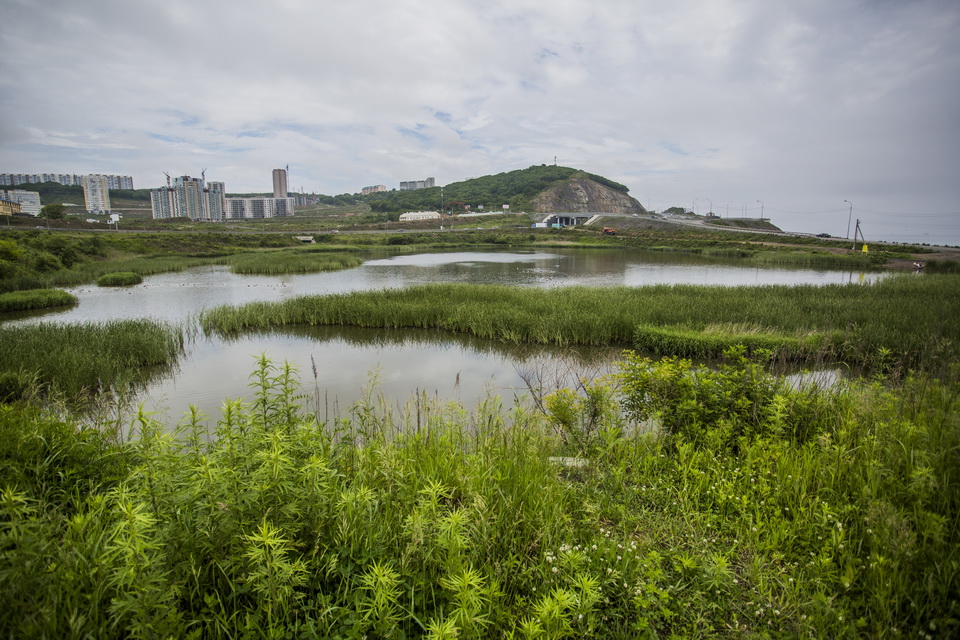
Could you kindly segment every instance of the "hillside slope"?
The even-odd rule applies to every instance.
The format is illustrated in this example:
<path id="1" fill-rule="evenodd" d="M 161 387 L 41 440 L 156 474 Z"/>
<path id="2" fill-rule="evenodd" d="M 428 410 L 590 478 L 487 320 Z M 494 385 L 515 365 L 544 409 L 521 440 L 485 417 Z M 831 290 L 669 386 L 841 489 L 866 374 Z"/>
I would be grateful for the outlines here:
<path id="1" fill-rule="evenodd" d="M 374 193 L 364 198 L 374 212 L 405 211 L 423 209 L 433 210 L 441 206 L 453 212 L 484 209 L 490 211 L 500 210 L 503 205 L 508 205 L 512 211 L 540 211 L 577 212 L 588 210 L 582 207 L 605 206 L 596 210 L 614 213 L 627 213 L 644 211 L 640 204 L 627 195 L 628 187 L 603 177 L 568 167 L 540 165 L 523 169 L 475 178 L 438 187 L 413 191 L 397 191 Z M 534 207 L 534 201 L 541 202 L 543 209 Z"/>

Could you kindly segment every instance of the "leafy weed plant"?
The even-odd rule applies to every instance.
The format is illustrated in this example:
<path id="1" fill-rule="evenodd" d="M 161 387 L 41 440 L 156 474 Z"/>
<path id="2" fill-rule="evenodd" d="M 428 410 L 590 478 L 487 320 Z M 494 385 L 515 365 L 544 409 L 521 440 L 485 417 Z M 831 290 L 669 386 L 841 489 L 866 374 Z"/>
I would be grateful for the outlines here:
<path id="1" fill-rule="evenodd" d="M 305 408 L 295 370 L 260 357 L 251 376 L 252 402 L 226 401 L 216 420 L 190 411 L 172 433 L 141 411 L 133 441 L 115 444 L 19 404 L 2 408 L 0 423 L 7 432 L 0 502 L 0 631 L 10 636 L 447 638 L 686 637 L 950 637 L 958 632 L 960 429 L 957 383 L 907 375 L 896 389 L 871 380 L 826 390 L 789 388 L 736 350 L 725 368 L 710 373 L 674 359 L 656 363 L 628 355 L 618 380 L 593 383 L 545 402 L 547 415 L 518 403 L 510 410 L 490 396 L 473 411 L 421 395 L 405 407 L 391 407 L 371 389 L 343 419 L 321 423 Z M 637 428 L 637 419 L 653 413 L 663 426 L 652 434 Z"/>

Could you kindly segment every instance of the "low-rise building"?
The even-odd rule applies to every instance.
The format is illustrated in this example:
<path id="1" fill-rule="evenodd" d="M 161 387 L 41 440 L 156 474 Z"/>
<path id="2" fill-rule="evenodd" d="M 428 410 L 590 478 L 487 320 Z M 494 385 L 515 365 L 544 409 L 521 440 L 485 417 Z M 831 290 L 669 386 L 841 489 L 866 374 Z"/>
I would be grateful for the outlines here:
<path id="1" fill-rule="evenodd" d="M 21 212 L 28 215 L 39 216 L 41 207 L 39 194 L 38 192 L 15 189 L 10 190 L 0 191 L 0 198 L 21 205 Z"/>
<path id="2" fill-rule="evenodd" d="M 413 190 L 417 190 L 427 188 L 431 188 L 435 186 L 435 177 L 429 177 L 424 180 L 400 181 L 400 191 Z"/>
<path id="3" fill-rule="evenodd" d="M 440 213 L 433 211 L 419 211 L 417 212 L 408 212 L 400 215 L 399 220 L 402 221 L 414 221 L 423 220 L 438 219 L 441 217 Z"/>
<path id="4" fill-rule="evenodd" d="M 10 216 L 21 213 L 21 205 L 18 203 L 3 199 L 0 199 L 0 215 Z"/>

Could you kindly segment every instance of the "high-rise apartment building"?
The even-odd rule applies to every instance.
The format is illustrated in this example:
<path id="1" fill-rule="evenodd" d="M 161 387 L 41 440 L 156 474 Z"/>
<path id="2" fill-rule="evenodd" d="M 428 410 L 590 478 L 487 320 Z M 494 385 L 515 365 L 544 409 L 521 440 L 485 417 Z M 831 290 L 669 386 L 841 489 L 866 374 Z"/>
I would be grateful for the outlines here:
<path id="1" fill-rule="evenodd" d="M 223 219 L 224 209 L 224 186 L 222 182 L 211 182 L 208 188 L 203 178 L 198 179 L 187 176 L 181 176 L 173 179 L 172 186 L 151 189 L 152 218 L 157 219 L 184 217 L 194 220 L 218 221 Z"/>
<path id="2" fill-rule="evenodd" d="M 154 219 L 185 217 L 194 220 L 219 221 L 226 219 L 252 219 L 294 215 L 294 197 L 273 198 L 267 197 L 227 198 L 224 182 L 215 181 L 205 182 L 204 178 L 197 179 L 189 176 L 182 176 L 173 179 L 171 186 L 151 189 L 151 204 Z M 285 170 L 277 170 L 282 172 L 280 189 L 286 189 Z M 275 189 L 277 188 L 277 175 L 274 171 Z"/>
<path id="3" fill-rule="evenodd" d="M 288 194 L 287 181 L 287 173 L 285 169 L 273 169 L 273 198 L 287 198 Z"/>
<path id="4" fill-rule="evenodd" d="M 106 176 L 99 174 L 90 174 L 82 176 L 82 183 L 84 194 L 85 207 L 88 212 L 101 214 L 108 213 L 111 209 L 109 197 L 109 184 Z"/>
<path id="5" fill-rule="evenodd" d="M 192 220 L 205 218 L 203 197 L 204 187 L 203 179 L 198 179 L 187 176 L 181 176 L 173 179 L 174 195 L 177 209 L 181 212 L 179 217 L 187 217 Z"/>
<path id="6" fill-rule="evenodd" d="M 208 204 L 210 219 L 223 220 L 226 209 L 226 198 L 225 183 L 218 181 L 210 181 L 206 183 L 208 192 Z"/>
<path id="7" fill-rule="evenodd" d="M 173 195 L 174 191 L 171 187 L 161 187 L 150 190 L 151 199 L 152 219 L 167 219 L 177 217 L 175 208 Z"/>

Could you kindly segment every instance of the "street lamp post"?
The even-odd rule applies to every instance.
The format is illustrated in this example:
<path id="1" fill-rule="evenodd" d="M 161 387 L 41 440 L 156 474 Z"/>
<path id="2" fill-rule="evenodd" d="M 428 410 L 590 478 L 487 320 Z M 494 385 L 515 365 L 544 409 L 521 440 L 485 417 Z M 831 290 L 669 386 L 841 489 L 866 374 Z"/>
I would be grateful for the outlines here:
<path id="1" fill-rule="evenodd" d="M 761 220 L 763 219 L 764 203 L 758 199 L 757 202 L 761 204 L 761 214 L 760 218 Z"/>
<path id="2" fill-rule="evenodd" d="M 852 216 L 852 203 L 848 200 L 844 199 L 846 200 L 843 201 L 849 204 L 848 224 L 846 239 L 849 239 L 850 228 L 851 224 Z"/>
<path id="3" fill-rule="evenodd" d="M 697 201 L 701 198 L 694 198 L 693 203 L 693 211 L 692 211 L 695 215 L 697 212 L 696 205 Z"/>

